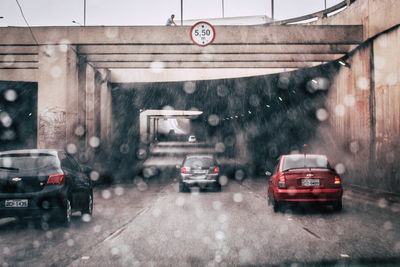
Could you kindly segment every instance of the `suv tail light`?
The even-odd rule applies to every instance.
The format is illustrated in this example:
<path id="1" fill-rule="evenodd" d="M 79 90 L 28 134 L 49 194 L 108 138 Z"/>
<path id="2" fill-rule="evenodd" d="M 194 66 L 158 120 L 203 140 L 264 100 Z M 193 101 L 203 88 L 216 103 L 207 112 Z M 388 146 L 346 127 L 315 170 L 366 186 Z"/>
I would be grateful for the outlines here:
<path id="1" fill-rule="evenodd" d="M 213 170 L 214 175 L 215 174 L 218 174 L 219 172 L 219 167 L 217 166 L 215 166 Z"/>
<path id="2" fill-rule="evenodd" d="M 339 176 L 335 176 L 334 179 L 334 184 L 336 185 L 340 185 L 341 184 L 341 180 Z"/>
<path id="3" fill-rule="evenodd" d="M 187 172 L 186 168 L 185 167 L 181 167 L 181 172 L 182 174 L 186 174 Z"/>
<path id="4" fill-rule="evenodd" d="M 50 175 L 47 181 L 47 184 L 63 184 L 64 182 L 64 174 L 53 174 L 55 175 Z"/>
<path id="5" fill-rule="evenodd" d="M 281 188 L 286 188 L 286 180 L 284 175 L 281 175 L 279 178 L 278 183 L 278 187 Z"/>

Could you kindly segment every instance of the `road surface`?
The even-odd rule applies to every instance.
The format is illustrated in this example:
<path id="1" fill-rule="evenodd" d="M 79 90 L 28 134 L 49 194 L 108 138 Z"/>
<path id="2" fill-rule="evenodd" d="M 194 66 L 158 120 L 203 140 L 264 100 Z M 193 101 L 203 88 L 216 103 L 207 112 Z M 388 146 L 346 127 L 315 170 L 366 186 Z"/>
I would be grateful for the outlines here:
<path id="1" fill-rule="evenodd" d="M 390 206 L 382 200 L 375 201 L 352 194 L 345 194 L 343 212 L 334 212 L 328 207 L 293 207 L 276 214 L 266 205 L 264 179 L 248 179 L 240 183 L 231 179 L 221 192 L 206 192 L 178 193 L 178 183 L 172 179 L 151 180 L 147 186 L 137 179 L 134 184 L 116 185 L 110 188 L 97 188 L 95 194 L 95 205 L 93 218 L 80 218 L 79 213 L 75 214 L 70 228 L 59 226 L 36 225 L 30 222 L 20 223 L 12 219 L 0 219 L 0 266 L 185 266 L 212 265 L 223 266 L 263 264 L 267 265 L 299 263 L 301 265 L 331 263 L 350 263 L 375 260 L 380 263 L 400 263 L 400 208 L 395 205 Z"/>

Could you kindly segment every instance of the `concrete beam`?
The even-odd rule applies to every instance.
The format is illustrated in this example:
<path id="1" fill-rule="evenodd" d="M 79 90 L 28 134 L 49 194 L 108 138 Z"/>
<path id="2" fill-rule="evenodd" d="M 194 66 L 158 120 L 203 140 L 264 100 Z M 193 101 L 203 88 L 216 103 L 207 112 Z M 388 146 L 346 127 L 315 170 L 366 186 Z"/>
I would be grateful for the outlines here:
<path id="1" fill-rule="evenodd" d="M 267 44 L 247 45 L 210 45 L 206 47 L 200 47 L 193 45 L 156 45 L 80 45 L 78 50 L 79 54 L 87 55 L 88 54 L 153 54 L 204 54 L 249 54 L 254 53 L 277 54 L 341 54 L 349 52 L 356 48 L 358 45 L 340 45 L 332 44 L 324 45 L 318 44 L 296 45 L 292 44 L 282 45 Z"/>
<path id="2" fill-rule="evenodd" d="M 93 62 L 92 64 L 97 68 L 128 68 L 133 69 L 137 68 L 142 69 L 142 68 L 161 69 L 167 69 L 171 68 L 175 69 L 180 68 L 196 69 L 217 68 L 303 68 L 312 67 L 323 63 L 325 62 L 255 62 L 251 61 L 245 62 L 240 61 L 234 62 L 215 62 L 210 61 L 206 62 L 163 62 L 159 64 L 155 64 L 152 62 Z"/>
<path id="3" fill-rule="evenodd" d="M 214 44 L 330 44 L 360 44 L 363 40 L 362 26 L 358 25 L 335 26 L 313 25 L 277 25 L 271 26 L 260 25 L 256 26 L 215 26 L 216 34 Z M 32 31 L 39 44 L 133 44 L 192 44 L 190 36 L 190 26 L 171 27 L 159 26 L 136 26 L 130 27 L 126 26 L 110 27 L 99 26 L 81 27 L 73 27 L 32 27 Z M 28 28 L 23 27 L 19 28 L 8 27 L 6 28 L 0 28 L 0 44 L 18 44 L 22 45 L 34 43 L 31 33 Z"/>
<path id="4" fill-rule="evenodd" d="M 32 82 L 36 82 L 38 81 L 37 77 L 38 73 L 38 69 L 0 69 L 0 81 L 17 81 Z"/>
<path id="5" fill-rule="evenodd" d="M 16 45 L 8 46 L 1 46 L 0 44 L 0 54 L 9 55 L 37 55 L 39 51 L 39 47 L 35 45 L 26 45 L 20 46 Z"/>
<path id="6" fill-rule="evenodd" d="M 186 81 L 205 80 L 224 79 L 255 76 L 260 75 L 266 75 L 296 70 L 291 68 L 283 69 L 285 68 L 267 69 L 262 68 L 258 69 L 234 69 L 236 68 L 226 69 L 221 68 L 219 69 L 211 68 L 209 69 L 201 69 L 201 72 L 197 69 L 164 69 L 160 72 L 156 72 L 150 69 L 111 69 L 111 74 L 110 81 L 116 83 L 150 82 L 169 82 Z"/>
<path id="7" fill-rule="evenodd" d="M 37 54 L 31 55 L 19 55 L 21 54 L 15 55 L 6 55 L 0 54 L 0 63 L 20 62 L 33 62 L 37 63 L 38 62 L 38 58 Z"/>
<path id="8" fill-rule="evenodd" d="M 142 61 L 146 62 L 157 61 L 165 61 L 169 62 L 178 61 L 236 61 L 270 61 L 274 62 L 278 61 L 315 61 L 319 62 L 324 61 L 333 61 L 345 55 L 346 54 L 200 54 L 196 55 L 190 54 L 182 54 L 178 55 L 174 54 L 168 54 L 158 55 L 150 54 L 134 55 L 130 54 L 128 55 L 88 55 L 87 60 L 91 62 L 137 62 Z"/>

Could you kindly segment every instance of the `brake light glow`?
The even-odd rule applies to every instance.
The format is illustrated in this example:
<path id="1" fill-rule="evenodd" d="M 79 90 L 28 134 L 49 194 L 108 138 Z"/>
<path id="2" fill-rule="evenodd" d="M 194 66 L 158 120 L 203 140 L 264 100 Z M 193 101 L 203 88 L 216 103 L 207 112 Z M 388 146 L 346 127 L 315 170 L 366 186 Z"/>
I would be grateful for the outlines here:
<path id="1" fill-rule="evenodd" d="M 181 172 L 182 174 L 186 174 L 187 172 L 186 168 L 185 167 L 181 167 Z"/>
<path id="2" fill-rule="evenodd" d="M 215 166 L 213 172 L 214 174 L 218 174 L 219 172 L 219 167 L 217 166 Z"/>
<path id="3" fill-rule="evenodd" d="M 340 177 L 336 176 L 335 176 L 334 180 L 334 184 L 337 185 L 341 184 L 341 180 Z"/>
<path id="4" fill-rule="evenodd" d="M 285 188 L 286 186 L 286 180 L 284 175 L 282 175 L 279 177 L 278 186 L 280 188 Z"/>
<path id="5" fill-rule="evenodd" d="M 50 175 L 47 181 L 47 184 L 63 184 L 64 182 L 64 174 L 53 174 L 55 175 Z"/>

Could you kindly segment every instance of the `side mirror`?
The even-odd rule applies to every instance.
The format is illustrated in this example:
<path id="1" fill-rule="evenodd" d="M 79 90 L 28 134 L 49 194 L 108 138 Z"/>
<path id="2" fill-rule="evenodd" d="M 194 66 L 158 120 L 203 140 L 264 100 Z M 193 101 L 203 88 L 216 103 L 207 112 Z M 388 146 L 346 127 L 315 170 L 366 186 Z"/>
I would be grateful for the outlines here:
<path id="1" fill-rule="evenodd" d="M 269 171 L 266 171 L 265 174 L 267 177 L 271 176 L 273 174 Z"/>

